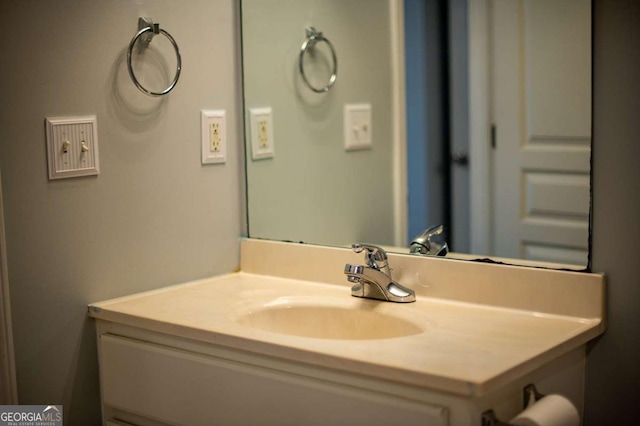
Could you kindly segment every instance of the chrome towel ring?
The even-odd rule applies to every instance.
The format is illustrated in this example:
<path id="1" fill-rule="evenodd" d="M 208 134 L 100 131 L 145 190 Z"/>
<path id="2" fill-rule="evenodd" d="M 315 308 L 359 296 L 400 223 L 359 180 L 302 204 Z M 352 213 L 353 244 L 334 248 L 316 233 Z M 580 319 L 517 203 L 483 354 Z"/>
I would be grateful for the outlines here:
<path id="1" fill-rule="evenodd" d="M 323 36 L 321 32 L 317 31 L 313 26 L 306 29 L 307 39 L 303 42 L 299 56 L 299 70 L 305 84 L 312 90 L 317 93 L 323 93 L 329 91 L 334 84 L 337 78 L 337 57 L 333 46 L 330 41 Z M 333 63 L 333 67 L 332 74 L 327 85 L 320 88 L 314 87 L 308 80 L 304 71 L 304 56 L 308 49 L 313 49 L 317 42 L 325 42 L 329 47 L 331 52 Z"/>
<path id="2" fill-rule="evenodd" d="M 127 55 L 127 64 L 130 77 L 137 88 L 144 93 L 150 96 L 162 96 L 168 94 L 176 85 L 180 76 L 181 70 L 181 57 L 178 46 L 174 38 L 166 31 L 159 28 L 159 24 L 154 22 L 148 18 L 144 18 L 140 17 L 138 23 L 139 30 L 129 44 Z M 132 53 L 134 46 L 139 38 L 146 47 L 150 43 L 154 36 L 162 33 L 170 41 L 174 48 L 176 54 L 177 64 L 176 72 L 173 80 L 167 88 L 160 92 L 151 91 L 146 88 L 139 82 L 134 73 L 132 66 Z"/>

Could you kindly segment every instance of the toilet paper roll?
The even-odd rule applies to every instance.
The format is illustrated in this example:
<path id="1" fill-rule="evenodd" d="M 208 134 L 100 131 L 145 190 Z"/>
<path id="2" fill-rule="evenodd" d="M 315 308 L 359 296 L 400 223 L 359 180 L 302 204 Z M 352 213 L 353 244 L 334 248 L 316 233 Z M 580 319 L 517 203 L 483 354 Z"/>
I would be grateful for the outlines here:
<path id="1" fill-rule="evenodd" d="M 580 426 L 580 417 L 577 409 L 568 399 L 560 395 L 551 394 L 542 398 L 513 418 L 509 423 L 515 426 Z"/>

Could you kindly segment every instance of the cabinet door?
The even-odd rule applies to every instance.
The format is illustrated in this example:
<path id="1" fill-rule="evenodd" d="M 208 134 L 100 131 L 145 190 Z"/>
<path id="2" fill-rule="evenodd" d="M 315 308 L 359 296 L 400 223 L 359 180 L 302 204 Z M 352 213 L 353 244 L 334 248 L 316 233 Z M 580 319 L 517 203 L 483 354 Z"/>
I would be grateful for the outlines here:
<path id="1" fill-rule="evenodd" d="M 391 424 L 414 425 L 448 425 L 448 412 L 446 408 L 404 399 L 389 395 L 355 388 L 227 360 L 112 335 L 100 335 L 100 362 L 104 405 L 171 424 L 192 426 L 217 424 L 232 425 L 258 424 L 263 425 L 387 425 Z"/>

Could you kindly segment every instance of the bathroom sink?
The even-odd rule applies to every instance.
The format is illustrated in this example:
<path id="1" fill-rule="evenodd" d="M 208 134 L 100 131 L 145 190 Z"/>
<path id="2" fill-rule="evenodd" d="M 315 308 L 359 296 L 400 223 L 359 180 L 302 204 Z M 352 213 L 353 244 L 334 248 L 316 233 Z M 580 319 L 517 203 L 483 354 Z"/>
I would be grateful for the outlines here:
<path id="1" fill-rule="evenodd" d="M 325 339 L 360 340 L 377 339 L 385 339 L 409 336 L 418 334 L 424 331 L 421 327 L 406 319 L 376 310 L 381 307 L 379 302 L 365 301 L 351 302 L 350 298 L 345 301 L 331 298 L 316 300 L 300 297 L 283 297 L 276 300 L 253 308 L 237 311 L 229 318 L 240 324 L 264 331 L 296 336 Z"/>

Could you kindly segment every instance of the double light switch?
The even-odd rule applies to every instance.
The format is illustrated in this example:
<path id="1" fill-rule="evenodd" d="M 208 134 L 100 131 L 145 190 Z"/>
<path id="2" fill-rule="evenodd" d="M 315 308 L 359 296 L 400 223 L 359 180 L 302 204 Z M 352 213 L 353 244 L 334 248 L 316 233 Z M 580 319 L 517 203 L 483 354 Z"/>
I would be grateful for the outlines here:
<path id="1" fill-rule="evenodd" d="M 55 179 L 91 175 L 97 175 L 99 171 L 98 140 L 97 135 L 97 119 L 95 115 L 89 116 L 55 117 L 46 117 L 46 131 L 49 179 Z"/>

